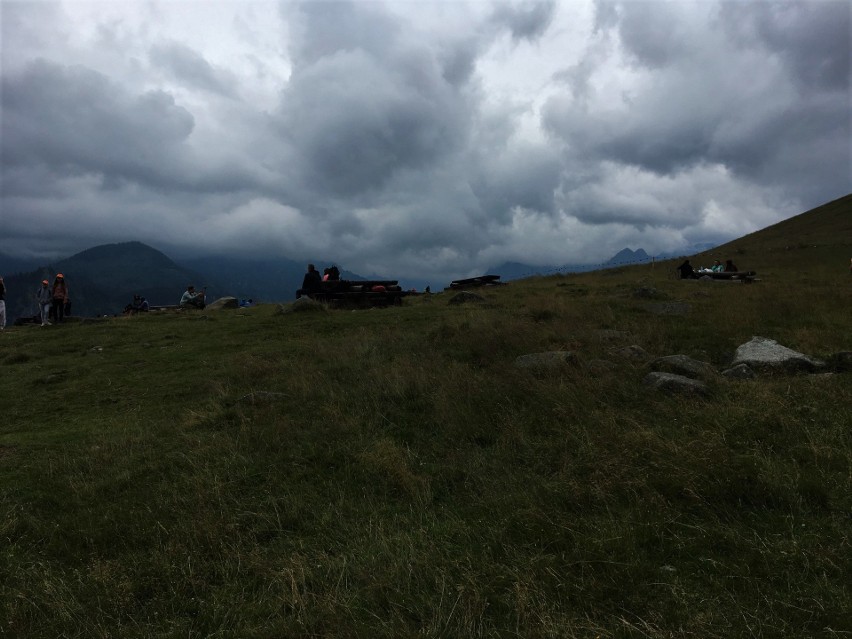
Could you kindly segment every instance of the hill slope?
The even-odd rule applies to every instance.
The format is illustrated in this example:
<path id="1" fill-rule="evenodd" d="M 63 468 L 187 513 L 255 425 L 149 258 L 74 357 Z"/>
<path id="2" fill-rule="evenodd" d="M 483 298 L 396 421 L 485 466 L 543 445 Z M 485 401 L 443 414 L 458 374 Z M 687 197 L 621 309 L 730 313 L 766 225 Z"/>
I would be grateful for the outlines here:
<path id="1" fill-rule="evenodd" d="M 811 269 L 813 275 L 843 272 L 848 272 L 852 251 L 852 194 L 850 194 L 751 234 L 707 251 L 697 254 L 697 258 L 708 264 L 714 259 L 733 258 L 740 269 L 757 270 L 773 274 L 786 269 Z"/>
<path id="2" fill-rule="evenodd" d="M 751 285 L 675 280 L 658 263 L 538 278 L 481 291 L 485 303 L 454 304 L 450 293 L 407 298 L 404 306 L 359 312 L 262 306 L 231 311 L 175 312 L 45 328 L 13 328 L 0 336 L 0 528 L 3 538 L 0 620 L 10 637 L 522 637 L 526 638 L 835 637 L 851 633 L 849 515 L 852 510 L 852 446 L 849 435 L 852 288 L 848 271 L 835 269 L 832 243 L 807 247 L 808 269 L 777 259 L 773 275 Z M 736 348 L 758 334 L 834 365 L 818 375 L 771 372 L 746 379 L 723 376 Z M 644 381 L 656 357 L 677 354 L 703 361 L 706 395 L 655 393 Z M 792 244 L 793 238 L 752 236 L 736 246 L 757 263 L 764 258 L 757 247 Z M 519 355 L 561 352 L 537 369 L 517 365 Z M 824 226 L 819 212 L 808 223 Z"/>

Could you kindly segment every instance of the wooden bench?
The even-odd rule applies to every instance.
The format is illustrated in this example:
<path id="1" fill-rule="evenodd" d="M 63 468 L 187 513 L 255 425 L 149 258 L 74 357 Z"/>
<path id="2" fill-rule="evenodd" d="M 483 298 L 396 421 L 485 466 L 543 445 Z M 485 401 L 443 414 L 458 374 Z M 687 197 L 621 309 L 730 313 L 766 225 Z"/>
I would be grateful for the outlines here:
<path id="1" fill-rule="evenodd" d="M 500 275 L 483 275 L 475 277 L 463 279 L 453 280 L 446 290 L 463 290 L 469 288 L 475 288 L 485 286 L 492 286 L 501 285 L 506 284 L 500 281 Z"/>
<path id="2" fill-rule="evenodd" d="M 740 281 L 743 283 L 752 283 L 756 278 L 757 273 L 754 271 L 719 272 L 702 272 L 696 271 L 696 275 L 698 279 L 705 277 L 720 281 Z"/>
<path id="3" fill-rule="evenodd" d="M 335 306 L 366 307 L 383 307 L 395 305 L 401 305 L 403 297 L 414 294 L 410 291 L 404 291 L 399 285 L 397 280 L 333 280 L 321 282 L 319 288 L 306 294 L 312 299 Z"/>

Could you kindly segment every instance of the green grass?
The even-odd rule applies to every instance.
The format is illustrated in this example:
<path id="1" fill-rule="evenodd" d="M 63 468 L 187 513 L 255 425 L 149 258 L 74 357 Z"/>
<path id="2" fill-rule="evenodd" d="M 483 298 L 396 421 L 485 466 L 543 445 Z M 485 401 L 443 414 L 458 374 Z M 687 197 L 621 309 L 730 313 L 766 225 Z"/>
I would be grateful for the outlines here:
<path id="1" fill-rule="evenodd" d="M 760 236 L 741 243 L 763 280 L 751 286 L 672 280 L 673 263 L 529 280 L 485 291 L 486 305 L 453 307 L 444 293 L 383 310 L 279 314 L 273 304 L 245 310 L 138 317 L 89 324 L 13 329 L 0 336 L 0 635 L 12 637 L 840 637 L 852 635 L 850 520 L 852 489 L 850 454 L 851 374 L 774 376 L 748 381 L 712 380 L 708 399 L 651 394 L 640 383 L 648 368 L 616 354 L 620 348 L 636 344 L 654 356 L 684 353 L 724 368 L 738 345 L 759 334 L 818 358 L 852 348 L 852 277 L 835 256 L 852 252 L 850 244 L 807 248 L 809 264 L 770 263 L 758 249 Z M 547 350 L 572 350 L 578 365 L 544 374 L 513 368 L 515 356 Z M 689 304 L 687 316 L 655 314 L 648 306 L 663 301 Z M 658 289 L 656 301 L 633 296 L 640 285 Z M 613 362 L 611 372 L 591 372 L 593 359 Z"/>

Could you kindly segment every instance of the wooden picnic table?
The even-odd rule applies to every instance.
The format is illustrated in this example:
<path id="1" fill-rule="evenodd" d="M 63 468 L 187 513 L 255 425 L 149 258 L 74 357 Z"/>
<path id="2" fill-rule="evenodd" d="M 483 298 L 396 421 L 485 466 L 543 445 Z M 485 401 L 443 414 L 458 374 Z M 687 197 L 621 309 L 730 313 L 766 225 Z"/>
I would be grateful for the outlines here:
<path id="1" fill-rule="evenodd" d="M 483 275 L 477 277 L 453 280 L 447 290 L 461 290 L 469 288 L 474 288 L 484 286 L 490 286 L 501 285 L 506 284 L 500 281 L 500 275 Z"/>
<path id="2" fill-rule="evenodd" d="M 401 305 L 403 297 L 414 294 L 410 291 L 404 291 L 399 285 L 397 280 L 332 280 L 320 282 L 318 289 L 306 293 L 309 298 L 339 306 L 372 307 L 381 307 L 393 305 Z"/>
<path id="3" fill-rule="evenodd" d="M 695 273 L 698 278 L 708 277 L 714 280 L 742 281 L 744 283 L 751 283 L 755 280 L 757 273 L 754 271 L 726 271 L 718 272 L 696 271 Z"/>

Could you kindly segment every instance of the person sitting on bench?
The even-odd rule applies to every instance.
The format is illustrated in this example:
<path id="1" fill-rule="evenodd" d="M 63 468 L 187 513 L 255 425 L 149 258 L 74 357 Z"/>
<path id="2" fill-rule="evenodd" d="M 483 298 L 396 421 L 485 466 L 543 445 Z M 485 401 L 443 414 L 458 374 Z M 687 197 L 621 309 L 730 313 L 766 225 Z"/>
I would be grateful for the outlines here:
<path id="1" fill-rule="evenodd" d="M 689 260 L 685 260 L 684 263 L 677 267 L 677 269 L 680 273 L 680 279 L 697 279 L 697 276 Z"/>
<path id="2" fill-rule="evenodd" d="M 303 279 L 302 287 L 296 293 L 297 297 L 308 296 L 320 290 L 321 287 L 322 277 L 314 264 L 308 264 L 306 273 Z"/>
<path id="3" fill-rule="evenodd" d="M 725 265 L 724 272 L 738 272 L 739 269 L 737 267 L 732 261 L 731 259 L 727 259 Z"/>

